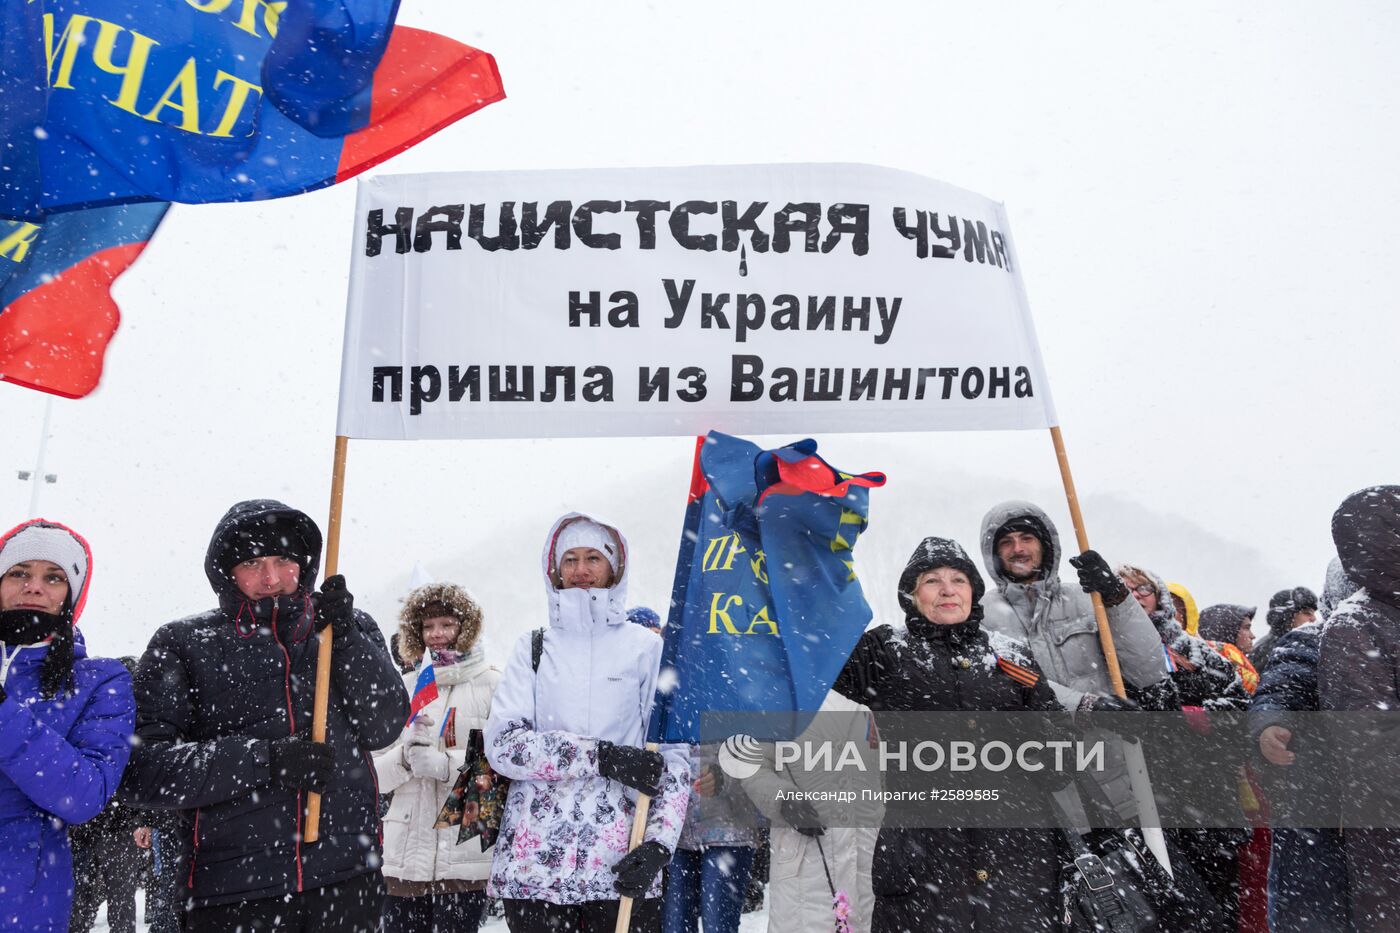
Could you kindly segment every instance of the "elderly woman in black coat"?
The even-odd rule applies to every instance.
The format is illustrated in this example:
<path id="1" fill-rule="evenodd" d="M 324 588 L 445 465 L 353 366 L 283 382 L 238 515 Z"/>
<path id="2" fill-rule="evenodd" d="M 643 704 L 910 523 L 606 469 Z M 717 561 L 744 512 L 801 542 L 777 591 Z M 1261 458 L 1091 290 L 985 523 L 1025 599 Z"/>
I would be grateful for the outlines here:
<path id="1" fill-rule="evenodd" d="M 961 546 L 951 540 L 929 537 L 918 546 L 900 577 L 897 596 L 907 618 L 901 627 L 882 625 L 863 634 L 834 686 L 838 692 L 880 713 L 934 711 L 1055 711 L 1061 708 L 1025 648 L 981 628 L 983 579 Z M 1052 830 L 952 828 L 898 829 L 881 829 L 872 871 L 875 899 L 873 933 L 932 930 L 1015 931 L 1019 933 L 1058 929 L 1057 853 Z M 888 742 L 892 737 L 882 724 L 882 737 Z"/>

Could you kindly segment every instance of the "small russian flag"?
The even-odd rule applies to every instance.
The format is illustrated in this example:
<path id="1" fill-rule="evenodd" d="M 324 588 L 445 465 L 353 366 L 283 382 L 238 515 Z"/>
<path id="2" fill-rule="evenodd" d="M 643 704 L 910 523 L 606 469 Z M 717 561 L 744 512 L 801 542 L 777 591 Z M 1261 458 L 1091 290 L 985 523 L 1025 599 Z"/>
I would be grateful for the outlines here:
<path id="1" fill-rule="evenodd" d="M 411 725 L 421 711 L 438 697 L 439 693 L 436 681 L 434 666 L 430 659 L 426 659 L 423 668 L 418 677 L 411 700 L 410 709 L 410 715 L 404 727 Z"/>

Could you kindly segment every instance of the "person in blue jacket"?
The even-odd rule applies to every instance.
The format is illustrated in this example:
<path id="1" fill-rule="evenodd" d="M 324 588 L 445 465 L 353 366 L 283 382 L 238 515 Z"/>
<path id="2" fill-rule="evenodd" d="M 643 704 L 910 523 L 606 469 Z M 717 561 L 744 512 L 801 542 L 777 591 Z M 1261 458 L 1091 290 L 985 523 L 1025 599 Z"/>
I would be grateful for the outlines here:
<path id="1" fill-rule="evenodd" d="M 136 708 L 130 673 L 117 659 L 89 659 L 74 628 L 87 598 L 92 564 L 89 548 L 81 536 L 57 523 L 33 519 L 0 536 L 0 931 L 43 933 L 68 930 L 73 891 L 72 863 L 66 828 L 98 816 L 116 790 L 128 759 Z"/>

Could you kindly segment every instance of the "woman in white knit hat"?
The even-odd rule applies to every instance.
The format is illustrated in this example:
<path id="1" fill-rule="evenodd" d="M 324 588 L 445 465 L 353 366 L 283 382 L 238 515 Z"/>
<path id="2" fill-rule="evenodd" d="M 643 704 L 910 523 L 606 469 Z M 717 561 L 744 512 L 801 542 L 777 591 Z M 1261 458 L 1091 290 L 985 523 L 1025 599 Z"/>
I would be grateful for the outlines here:
<path id="1" fill-rule="evenodd" d="M 643 749 L 663 649 L 660 636 L 626 620 L 627 547 L 616 528 L 575 512 L 558 519 L 546 539 L 542 567 L 548 604 L 548 626 L 523 636 L 516 645 L 494 699 L 486 731 L 486 754 L 495 770 L 512 780 L 487 893 L 502 898 L 511 932 L 613 930 L 621 896 L 635 897 L 632 931 L 660 931 L 660 873 L 678 843 L 689 795 L 689 755 L 683 746 L 656 752 Z M 653 797 L 642 844 L 629 852 L 629 836 L 638 793 Z"/>
<path id="2" fill-rule="evenodd" d="M 0 536 L 0 826 L 0 930 L 57 933 L 68 930 L 74 879 L 66 826 L 83 823 L 100 813 L 116 790 L 129 756 L 135 711 L 130 672 L 117 660 L 89 659 L 73 630 L 86 602 L 93 561 L 84 538 L 54 522 L 33 519 Z"/>

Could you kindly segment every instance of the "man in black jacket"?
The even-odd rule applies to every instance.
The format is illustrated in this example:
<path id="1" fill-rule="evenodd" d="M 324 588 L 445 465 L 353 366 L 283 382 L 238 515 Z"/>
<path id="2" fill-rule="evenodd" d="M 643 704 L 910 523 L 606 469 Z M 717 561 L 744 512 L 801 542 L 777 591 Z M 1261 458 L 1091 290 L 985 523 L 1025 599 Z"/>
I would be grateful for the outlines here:
<path id="1" fill-rule="evenodd" d="M 153 637 L 136 674 L 138 745 L 124 779 L 123 794 L 135 806 L 183 810 L 187 835 L 178 870 L 186 900 L 188 931 L 287 930 L 335 933 L 376 929 L 383 895 L 377 798 L 370 752 L 389 745 L 402 729 L 409 706 L 402 682 L 374 620 L 356 609 L 342 577 L 332 577 L 314 591 L 322 535 L 307 515 L 273 500 L 252 500 L 235 504 L 218 524 L 206 554 L 205 571 L 219 599 L 219 608 L 165 625 Z M 310 740 L 319 637 L 328 625 L 333 633 L 334 655 L 325 743 Z M 323 793 L 318 843 L 301 841 L 307 792 Z"/>

